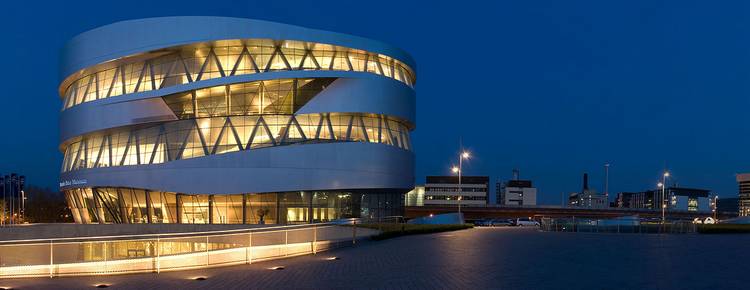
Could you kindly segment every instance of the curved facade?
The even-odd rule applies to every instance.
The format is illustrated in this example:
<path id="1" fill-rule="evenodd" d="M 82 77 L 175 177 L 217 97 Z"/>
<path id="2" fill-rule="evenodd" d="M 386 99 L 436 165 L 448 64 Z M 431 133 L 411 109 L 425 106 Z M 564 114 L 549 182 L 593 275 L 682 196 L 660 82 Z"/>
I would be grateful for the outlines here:
<path id="1" fill-rule="evenodd" d="M 406 52 L 379 42 L 352 36 L 256 20 L 216 17 L 164 17 L 120 22 L 88 31 L 70 40 L 63 52 L 59 92 L 62 100 L 60 149 L 64 154 L 60 183 L 77 223 L 306 223 L 353 217 L 375 218 L 402 214 L 403 194 L 413 187 L 414 158 L 409 134 L 415 127 L 415 64 Z"/>

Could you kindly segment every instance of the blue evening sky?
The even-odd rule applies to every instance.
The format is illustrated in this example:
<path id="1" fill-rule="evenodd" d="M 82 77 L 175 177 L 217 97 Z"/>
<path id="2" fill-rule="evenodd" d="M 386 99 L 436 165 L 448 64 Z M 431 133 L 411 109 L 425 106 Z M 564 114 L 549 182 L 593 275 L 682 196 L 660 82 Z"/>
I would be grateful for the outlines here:
<path id="1" fill-rule="evenodd" d="M 425 175 L 447 174 L 458 150 L 459 136 L 475 157 L 466 164 L 465 174 L 490 176 L 492 180 L 509 178 L 512 168 L 520 168 L 522 177 L 532 179 L 540 190 L 540 203 L 559 203 L 561 194 L 580 190 L 582 172 L 591 172 L 593 186 L 602 189 L 604 163 L 611 163 L 610 193 L 641 190 L 654 187 L 661 170 L 667 167 L 680 185 L 712 189 L 722 197 L 737 196 L 736 173 L 750 171 L 750 137 L 746 115 L 750 107 L 750 2 L 740 1 L 332 1 L 9 1 L 0 12 L 3 35 L 0 53 L 3 57 L 0 151 L 0 172 L 24 173 L 31 184 L 55 187 L 62 155 L 58 150 L 58 117 L 60 102 L 57 92 L 59 51 L 66 40 L 81 32 L 116 21 L 147 17 L 182 15 L 215 15 L 262 19 L 358 35 L 388 42 L 411 53 L 418 63 L 418 125 L 413 137 L 417 155 L 417 183 L 423 183 Z"/>

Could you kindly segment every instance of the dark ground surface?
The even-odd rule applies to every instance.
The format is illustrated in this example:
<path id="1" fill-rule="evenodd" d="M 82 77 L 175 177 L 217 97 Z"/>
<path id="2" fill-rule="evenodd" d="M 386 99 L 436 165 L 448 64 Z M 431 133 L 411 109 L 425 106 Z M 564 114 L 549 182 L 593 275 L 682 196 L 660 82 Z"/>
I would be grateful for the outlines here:
<path id="1" fill-rule="evenodd" d="M 9 286 L 15 289 L 94 289 L 96 283 L 112 284 L 109 289 L 284 289 L 305 288 L 328 289 L 334 288 L 443 289 L 748 289 L 750 282 L 747 263 L 750 259 L 750 235 L 697 235 L 613 234 L 579 233 L 546 233 L 530 229 L 508 228 L 479 228 L 453 232 L 403 237 L 377 242 L 368 242 L 315 255 L 227 267 L 156 274 L 139 274 L 93 277 L 14 279 L 0 280 L 0 286 Z M 190 278 L 204 275 L 208 280 L 198 282 Z M 271 270 L 267 268 L 279 265 L 284 266 L 285 270 Z M 325 260 L 332 256 L 340 257 L 340 260 Z"/>

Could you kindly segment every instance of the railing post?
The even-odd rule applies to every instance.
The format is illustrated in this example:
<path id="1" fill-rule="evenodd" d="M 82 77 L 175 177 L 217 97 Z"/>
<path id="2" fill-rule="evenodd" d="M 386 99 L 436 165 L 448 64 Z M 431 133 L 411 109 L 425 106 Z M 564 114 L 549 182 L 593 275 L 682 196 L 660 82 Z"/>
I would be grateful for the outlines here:
<path id="1" fill-rule="evenodd" d="M 209 236 L 206 236 L 206 265 L 207 267 L 210 263 L 209 256 Z"/>
<path id="2" fill-rule="evenodd" d="M 53 259 L 54 255 L 53 246 L 53 242 L 54 241 L 50 240 L 49 255 L 50 255 L 49 274 L 50 278 L 53 278 L 54 274 L 54 268 Z"/>
<path id="3" fill-rule="evenodd" d="M 317 225 L 313 225 L 313 236 L 312 243 L 311 248 L 312 246 L 312 252 L 315 256 L 316 252 L 316 248 L 317 236 Z"/>
<path id="4" fill-rule="evenodd" d="M 107 242 L 105 241 L 103 242 L 102 243 L 103 247 L 104 265 L 104 272 L 107 273 Z"/>
<path id="5" fill-rule="evenodd" d="M 252 248 L 252 231 L 250 231 L 249 238 L 249 256 L 248 261 L 249 259 L 249 264 L 252 264 L 253 253 Z"/>
<path id="6" fill-rule="evenodd" d="M 156 251 L 156 272 L 157 274 L 160 273 L 160 236 L 157 235 L 156 248 L 155 253 Z"/>
<path id="7" fill-rule="evenodd" d="M 353 237 L 352 244 L 355 245 L 356 243 L 356 221 L 357 220 L 353 221 L 353 228 L 352 226 L 353 230 Z"/>
<path id="8" fill-rule="evenodd" d="M 575 216 L 573 216 L 572 221 L 573 232 L 577 232 L 577 226 L 575 220 Z"/>
<path id="9" fill-rule="evenodd" d="M 285 251 L 284 255 L 287 256 L 288 256 L 288 234 L 289 230 L 287 229 L 284 231 L 285 235 Z"/>

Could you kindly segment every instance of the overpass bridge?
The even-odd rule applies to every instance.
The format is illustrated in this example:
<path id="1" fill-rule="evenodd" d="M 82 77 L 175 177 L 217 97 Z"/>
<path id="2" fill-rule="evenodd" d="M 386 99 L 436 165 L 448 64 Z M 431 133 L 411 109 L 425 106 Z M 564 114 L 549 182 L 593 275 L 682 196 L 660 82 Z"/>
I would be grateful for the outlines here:
<path id="1" fill-rule="evenodd" d="M 466 220 L 474 220 L 488 218 L 509 218 L 540 217 L 555 217 L 562 218 L 566 217 L 587 218 L 611 218 L 637 215 L 643 218 L 661 218 L 662 210 L 644 209 L 616 208 L 587 208 L 552 206 L 514 206 L 488 205 L 486 206 L 462 206 L 461 210 Z M 457 206 L 450 205 L 446 206 L 405 206 L 405 218 L 413 218 L 435 214 L 457 212 Z M 697 217 L 703 218 L 712 216 L 712 212 L 701 212 L 668 210 L 666 213 L 667 219 L 693 219 Z M 720 214 L 718 218 L 729 218 Z"/>

